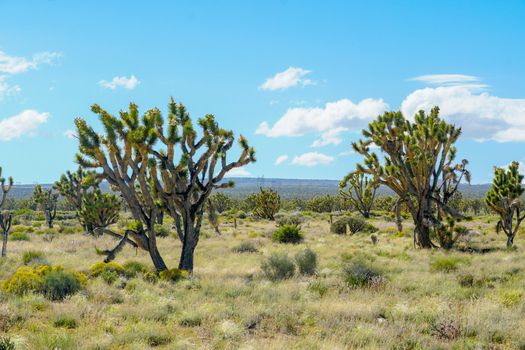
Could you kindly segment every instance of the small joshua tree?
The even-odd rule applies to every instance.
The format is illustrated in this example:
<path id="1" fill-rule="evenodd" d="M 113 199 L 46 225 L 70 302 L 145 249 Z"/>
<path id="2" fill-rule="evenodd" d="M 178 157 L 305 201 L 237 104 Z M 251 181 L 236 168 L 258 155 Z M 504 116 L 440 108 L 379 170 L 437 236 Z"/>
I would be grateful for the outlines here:
<path id="1" fill-rule="evenodd" d="M 64 197 L 68 204 L 76 210 L 77 218 L 82 225 L 86 233 L 93 234 L 94 225 L 93 227 L 89 220 L 82 220 L 80 214 L 84 197 L 88 192 L 97 190 L 101 180 L 94 171 L 86 171 L 80 166 L 77 171 L 73 173 L 69 171 L 62 175 L 59 181 L 55 182 L 53 189 L 57 190 L 62 197 Z"/>
<path id="2" fill-rule="evenodd" d="M 499 219 L 496 228 L 498 234 L 502 229 L 507 237 L 507 247 L 513 247 L 514 238 L 517 232 L 521 222 L 525 217 L 525 213 L 522 216 L 520 206 L 521 202 L 520 197 L 523 193 L 525 189 L 523 188 L 522 183 L 524 176 L 519 173 L 519 162 L 512 162 L 507 169 L 495 167 L 494 172 L 494 179 L 490 190 L 488 191 L 484 200 L 487 206 L 499 215 Z"/>
<path id="3" fill-rule="evenodd" d="M 461 133 L 461 129 L 447 123 L 439 117 L 439 107 L 434 107 L 428 115 L 421 111 L 415 116 L 414 122 L 406 119 L 401 112 L 387 112 L 368 125 L 368 129 L 362 131 L 365 139 L 353 144 L 354 150 L 365 157 L 364 165 L 358 164 L 356 172 L 370 175 L 375 183 L 389 187 L 398 195 L 397 210 L 398 215 L 401 203 L 405 204 L 412 216 L 414 224 L 414 245 L 423 248 L 431 248 L 436 246 L 431 239 L 431 233 L 438 235 L 445 232 L 450 233 L 446 219 L 460 220 L 467 218 L 449 205 L 448 201 L 457 190 L 459 183 L 464 179 L 468 182 L 471 177 L 465 166 L 469 163 L 465 160 L 460 163 L 454 163 L 456 152 L 454 145 Z M 378 155 L 370 150 L 372 143 L 379 147 L 384 159 L 380 161 Z M 400 221 L 398 227 L 401 228 Z"/>
<path id="4" fill-rule="evenodd" d="M 253 214 L 257 217 L 270 220 L 275 220 L 275 214 L 280 210 L 281 202 L 280 196 L 277 192 L 270 188 L 265 190 L 260 186 L 260 192 L 253 195 L 254 205 Z"/>
<path id="5" fill-rule="evenodd" d="M 214 229 L 217 235 L 221 235 L 221 234 L 219 226 L 220 224 L 219 219 L 219 215 L 214 202 L 210 199 L 208 199 L 207 208 L 207 217 L 210 224 Z"/>
<path id="6" fill-rule="evenodd" d="M 101 230 L 105 229 L 110 225 L 115 223 L 118 221 L 121 204 L 119 199 L 116 195 L 108 193 L 104 193 L 99 189 L 94 190 L 96 191 L 88 192 L 83 195 L 80 209 L 78 215 L 84 227 L 90 227 L 94 230 Z"/>
<path id="7" fill-rule="evenodd" d="M 7 253 L 7 242 L 9 233 L 11 226 L 12 217 L 12 213 L 8 211 L 4 211 L 0 213 L 0 229 L 2 230 L 3 238 L 1 257 L 5 257 Z"/>
<path id="8" fill-rule="evenodd" d="M 341 196 L 350 203 L 350 205 L 354 208 L 365 218 L 369 218 L 374 201 L 378 184 L 372 180 L 363 173 L 350 173 L 339 184 Z"/>
<path id="9" fill-rule="evenodd" d="M 169 116 L 166 124 L 159 109 L 150 109 L 140 119 L 138 108 L 135 104 L 131 103 L 128 111 L 120 111 L 120 117 L 115 117 L 96 105 L 92 105 L 92 111 L 98 114 L 105 128 L 105 134 L 99 135 L 81 118 L 76 119 L 80 145 L 77 160 L 84 167 L 102 169 L 102 175 L 115 190 L 119 191 L 138 224 L 132 229 L 127 230 L 117 247 L 128 241 L 148 251 L 158 272 L 168 269 L 157 249 L 155 227 L 160 209 L 173 217 L 178 236 L 182 243 L 182 250 L 179 262 L 179 269 L 191 272 L 193 268 L 193 255 L 199 239 L 205 204 L 214 190 L 233 186 L 233 182 L 224 183 L 222 180 L 228 171 L 255 161 L 253 148 L 249 147 L 245 138 L 241 136 L 239 140 L 241 151 L 237 161 L 227 162 L 227 154 L 235 143 L 233 132 L 220 128 L 212 115 L 207 115 L 198 121 L 202 132 L 199 137 L 184 106 L 176 103 L 172 99 L 169 104 Z M 177 160 L 175 150 L 180 150 Z"/>
<path id="10" fill-rule="evenodd" d="M 12 177 L 9 177 L 6 185 L 6 180 L 2 175 L 2 169 L 0 166 L 0 185 L 2 193 L 1 197 L 0 198 L 0 209 L 2 208 L 5 202 L 7 195 L 12 188 L 13 182 L 13 181 Z"/>
<path id="11" fill-rule="evenodd" d="M 34 189 L 33 195 L 33 199 L 44 213 L 46 222 L 49 228 L 53 228 L 53 222 L 56 216 L 57 208 L 58 193 L 54 193 L 52 188 L 46 190 L 42 189 L 41 185 L 36 185 Z"/>

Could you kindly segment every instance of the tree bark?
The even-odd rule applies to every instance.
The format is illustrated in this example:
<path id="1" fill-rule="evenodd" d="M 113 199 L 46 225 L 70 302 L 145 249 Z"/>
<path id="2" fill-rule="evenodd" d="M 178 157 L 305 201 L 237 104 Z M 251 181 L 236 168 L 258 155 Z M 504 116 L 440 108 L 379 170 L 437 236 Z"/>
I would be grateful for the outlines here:
<path id="1" fill-rule="evenodd" d="M 416 223 L 416 225 L 414 231 L 414 242 L 417 247 L 427 249 L 435 247 L 430 238 L 430 228 L 422 223 Z"/>
<path id="2" fill-rule="evenodd" d="M 198 232 L 194 226 L 195 220 L 195 214 L 192 213 L 191 210 L 187 210 L 184 214 L 186 217 L 184 221 L 185 226 L 184 229 L 184 235 L 182 245 L 182 250 L 179 263 L 179 269 L 188 271 L 191 274 L 193 270 L 193 262 L 194 252 L 197 245 L 198 239 Z"/>
<path id="3" fill-rule="evenodd" d="M 155 244 L 155 247 L 150 247 L 149 252 L 153 263 L 158 273 L 162 271 L 167 270 L 167 267 Z"/>
<path id="4" fill-rule="evenodd" d="M 7 245 L 8 235 L 8 231 L 3 231 L 3 238 L 2 251 L 1 256 L 4 257 L 6 256 L 7 252 Z"/>
<path id="5" fill-rule="evenodd" d="M 508 235 L 507 242 L 507 248 L 512 248 L 513 245 L 514 235 L 510 234 L 512 235 Z"/>

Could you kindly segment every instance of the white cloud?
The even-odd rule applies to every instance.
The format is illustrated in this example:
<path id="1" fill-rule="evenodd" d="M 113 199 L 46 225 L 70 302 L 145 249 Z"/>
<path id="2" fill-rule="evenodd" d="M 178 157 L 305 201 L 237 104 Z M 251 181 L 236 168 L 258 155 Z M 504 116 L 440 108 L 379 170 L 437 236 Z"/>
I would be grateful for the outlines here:
<path id="1" fill-rule="evenodd" d="M 35 110 L 24 110 L 24 111 L 16 115 L 0 120 L 0 140 L 7 141 L 26 135 L 35 135 L 40 125 L 48 121 L 49 113 L 41 113 Z"/>
<path id="2" fill-rule="evenodd" d="M 43 52 L 32 55 L 34 56 L 30 60 L 24 57 L 10 56 L 4 52 L 0 51 L 0 73 L 17 74 L 25 72 L 31 69 L 36 69 L 39 65 L 44 64 L 50 64 L 54 61 L 62 55 L 56 52 Z"/>
<path id="3" fill-rule="evenodd" d="M 316 152 L 309 152 L 301 155 L 297 156 L 292 160 L 292 164 L 303 166 L 307 166 L 310 167 L 318 165 L 325 165 L 333 162 L 335 158 L 322 153 Z"/>
<path id="4" fill-rule="evenodd" d="M 348 130 L 348 128 L 342 127 L 338 127 L 329 130 L 321 134 L 321 138 L 316 140 L 312 143 L 311 147 L 319 147 L 331 144 L 337 145 L 341 143 L 342 141 L 340 134 Z"/>
<path id="5" fill-rule="evenodd" d="M 354 129 L 363 127 L 370 121 L 388 109 L 388 105 L 381 99 L 374 99 L 368 98 L 356 104 L 347 99 L 342 99 L 335 102 L 326 103 L 325 108 L 290 108 L 286 112 L 272 127 L 265 121 L 260 124 L 256 131 L 256 134 L 262 134 L 269 137 L 292 136 L 301 136 L 307 133 L 325 133 L 325 143 L 338 143 L 337 134 L 345 129 Z M 338 129 L 334 136 L 332 129 Z M 323 144 L 322 140 L 317 144 Z"/>
<path id="6" fill-rule="evenodd" d="M 69 129 L 65 131 L 63 135 L 70 139 L 76 139 L 77 137 L 76 132 L 73 130 Z"/>
<path id="7" fill-rule="evenodd" d="M 338 154 L 338 156 L 350 156 L 355 154 L 355 151 L 351 150 L 346 150 L 348 151 L 343 151 Z"/>
<path id="8" fill-rule="evenodd" d="M 6 82 L 7 76 L 0 76 L 0 101 L 2 101 L 5 96 L 7 96 L 19 93 L 21 90 L 20 86 L 18 85 L 11 86 Z"/>
<path id="9" fill-rule="evenodd" d="M 434 106 L 439 106 L 441 115 L 449 122 L 462 127 L 463 137 L 478 140 L 495 140 L 500 142 L 515 141 L 525 141 L 525 99 L 515 99 L 503 98 L 484 93 L 476 93 L 467 87 L 461 86 L 444 86 L 446 87 L 426 88 L 417 90 L 408 95 L 401 104 L 401 110 L 406 117 L 412 118 L 417 111 L 422 110 L 428 111 Z"/>
<path id="10" fill-rule="evenodd" d="M 240 168 L 234 168 L 230 170 L 227 174 L 228 177 L 246 177 L 253 176 L 252 174 L 243 167 L 238 167 Z"/>
<path id="11" fill-rule="evenodd" d="M 277 157 L 275 161 L 275 165 L 279 165 L 285 162 L 289 158 L 288 155 L 282 155 L 278 157 Z"/>
<path id="12" fill-rule="evenodd" d="M 263 90 L 280 90 L 289 88 L 295 86 L 300 85 L 305 86 L 315 84 L 312 80 L 303 78 L 307 75 L 312 71 L 297 67 L 290 67 L 286 70 L 278 73 L 274 76 L 266 80 L 259 88 Z"/>
<path id="13" fill-rule="evenodd" d="M 440 85 L 452 83 L 465 83 L 476 82 L 480 80 L 480 78 L 471 75 L 455 74 L 431 74 L 429 75 L 424 75 L 412 78 L 411 80 L 423 82 L 429 84 L 435 84 Z"/>
<path id="14" fill-rule="evenodd" d="M 108 88 L 114 90 L 119 87 L 121 87 L 129 90 L 133 90 L 140 82 L 133 74 L 129 78 L 124 76 L 119 77 L 119 76 L 114 77 L 111 81 L 102 80 L 97 83 L 104 88 Z"/>

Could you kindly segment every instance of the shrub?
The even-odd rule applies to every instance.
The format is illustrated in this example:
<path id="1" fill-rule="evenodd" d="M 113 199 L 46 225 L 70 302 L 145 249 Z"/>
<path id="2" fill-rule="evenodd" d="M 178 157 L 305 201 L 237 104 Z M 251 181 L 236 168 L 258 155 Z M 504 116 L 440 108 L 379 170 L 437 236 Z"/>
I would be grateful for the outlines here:
<path id="1" fill-rule="evenodd" d="M 305 222 L 305 218 L 302 214 L 298 212 L 295 212 L 291 214 L 281 213 L 279 213 L 275 215 L 275 221 L 277 226 L 292 225 L 299 226 Z"/>
<path id="2" fill-rule="evenodd" d="M 341 235 L 349 233 L 353 235 L 359 232 L 368 233 L 373 233 L 378 231 L 378 229 L 372 225 L 368 223 L 363 219 L 359 217 L 343 217 L 333 222 L 330 227 L 330 232 L 337 234 L 341 234 Z"/>
<path id="3" fill-rule="evenodd" d="M 145 281 L 153 284 L 157 283 L 159 279 L 159 277 L 156 273 L 152 272 L 146 272 L 145 274 L 144 272 L 143 278 Z"/>
<path id="4" fill-rule="evenodd" d="M 500 297 L 501 304 L 507 307 L 511 307 L 516 305 L 521 301 L 522 295 L 522 291 L 520 290 L 515 289 L 511 290 L 506 290 L 501 292 Z"/>
<path id="5" fill-rule="evenodd" d="M 15 345 L 13 341 L 7 336 L 0 336 L 0 350 L 15 350 Z"/>
<path id="6" fill-rule="evenodd" d="M 195 327 L 200 326 L 202 322 L 202 318 L 200 315 L 192 314 L 188 314 L 184 316 L 178 322 L 180 326 L 187 327 Z"/>
<path id="7" fill-rule="evenodd" d="M 364 261 L 358 260 L 359 261 L 354 261 L 343 266 L 343 279 L 345 283 L 349 286 L 354 288 L 361 287 L 369 287 L 374 284 L 377 284 L 378 279 L 384 279 L 381 271 L 374 267 Z"/>
<path id="8" fill-rule="evenodd" d="M 441 339 L 449 340 L 453 340 L 461 336 L 461 328 L 459 322 L 454 318 L 447 318 L 436 321 L 432 326 L 431 329 L 431 334 Z"/>
<path id="9" fill-rule="evenodd" d="M 63 315 L 56 318 L 53 323 L 54 327 L 60 328 L 73 329 L 77 328 L 77 320 L 74 318 L 64 315 Z"/>
<path id="10" fill-rule="evenodd" d="M 170 269 L 162 271 L 159 273 L 159 278 L 164 281 L 168 281 L 173 282 L 179 281 L 180 279 L 187 278 L 189 275 L 188 271 L 183 270 L 176 268 L 172 269 Z"/>
<path id="11" fill-rule="evenodd" d="M 170 230 L 164 226 L 159 224 L 155 224 L 154 228 L 157 237 L 169 237 L 170 233 Z"/>
<path id="12" fill-rule="evenodd" d="M 22 261 L 24 265 L 49 265 L 49 264 L 45 258 L 43 252 L 30 250 L 23 253 L 22 257 Z"/>
<path id="13" fill-rule="evenodd" d="M 105 271 L 101 273 L 100 276 L 107 284 L 111 285 L 116 281 L 119 279 L 119 275 L 117 272 L 113 271 Z"/>
<path id="14" fill-rule="evenodd" d="M 312 292 L 318 293 L 321 298 L 327 293 L 329 289 L 327 285 L 321 281 L 312 281 L 308 286 L 308 290 Z"/>
<path id="15" fill-rule="evenodd" d="M 451 272 L 457 270 L 458 266 L 461 261 L 461 260 L 455 257 L 449 256 L 440 256 L 442 257 L 438 257 L 434 258 L 430 265 L 431 270 L 434 271 L 447 272 L 445 273 Z"/>
<path id="16" fill-rule="evenodd" d="M 9 239 L 13 241 L 29 241 L 30 239 L 29 235 L 25 234 L 27 233 L 19 232 L 15 232 L 9 235 Z"/>
<path id="17" fill-rule="evenodd" d="M 46 274 L 43 280 L 41 288 L 42 294 L 47 298 L 51 300 L 62 300 L 66 297 L 74 294 L 81 289 L 81 282 L 75 274 L 68 272 L 60 270 L 50 271 L 50 272 Z"/>
<path id="18" fill-rule="evenodd" d="M 253 253 L 258 252 L 258 250 L 253 242 L 249 241 L 243 241 L 237 246 L 232 249 L 234 253 Z"/>
<path id="19" fill-rule="evenodd" d="M 131 277 L 135 277 L 138 273 L 144 273 L 148 272 L 148 269 L 146 265 L 140 262 L 134 261 L 127 261 L 123 266 L 124 269 L 127 276 Z"/>
<path id="20" fill-rule="evenodd" d="M 317 267 L 317 256 L 315 252 L 308 248 L 296 254 L 295 260 L 299 269 L 299 273 L 303 275 L 311 275 L 315 274 Z"/>
<path id="21" fill-rule="evenodd" d="M 299 227 L 295 225 L 290 225 L 286 224 L 286 225 L 281 226 L 273 233 L 272 238 L 275 241 L 281 243 L 298 243 L 303 240 L 303 236 L 301 232 Z"/>
<path id="22" fill-rule="evenodd" d="M 91 266 L 90 271 L 90 275 L 94 277 L 100 276 L 103 272 L 107 271 L 111 272 L 115 272 L 120 276 L 124 276 L 125 274 L 125 269 L 120 264 L 113 262 L 106 263 L 104 262 L 100 262 Z"/>
<path id="23" fill-rule="evenodd" d="M 269 279 L 273 281 L 281 280 L 293 277 L 295 270 L 295 266 L 293 262 L 286 253 L 274 253 L 261 263 L 261 268 L 265 276 Z"/>
<path id="24" fill-rule="evenodd" d="M 2 285 L 3 290 L 9 293 L 20 295 L 28 293 L 37 291 L 40 289 L 42 282 L 42 275 L 40 271 L 32 267 L 24 266 L 17 269 L 10 279 L 5 280 Z"/>

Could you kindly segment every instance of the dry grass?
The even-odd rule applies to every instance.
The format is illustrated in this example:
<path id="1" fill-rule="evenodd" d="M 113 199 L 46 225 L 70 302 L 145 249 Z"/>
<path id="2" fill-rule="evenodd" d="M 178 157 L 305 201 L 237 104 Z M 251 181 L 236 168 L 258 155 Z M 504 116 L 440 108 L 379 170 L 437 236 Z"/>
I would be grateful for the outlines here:
<path id="1" fill-rule="evenodd" d="M 504 251 L 504 237 L 495 235 L 489 218 L 481 218 L 469 224 L 476 232 L 468 246 L 498 248 L 484 254 L 460 252 L 424 251 L 412 249 L 412 237 L 395 235 L 393 223 L 377 219 L 371 221 L 379 228 L 377 245 L 372 244 L 369 235 L 341 236 L 330 234 L 326 217 L 316 216 L 303 225 L 305 241 L 298 245 L 276 244 L 270 238 L 274 223 L 245 221 L 236 229 L 223 224 L 222 236 L 215 236 L 207 225 L 196 252 L 194 278 L 173 284 L 160 281 L 154 285 L 138 277 L 109 285 L 100 278 L 90 280 L 85 290 L 61 302 L 52 302 L 37 294 L 18 296 L 0 294 L 0 333 L 6 333 L 15 341 L 18 349 L 325 349 L 365 348 L 370 349 L 510 349 L 525 348 L 524 319 L 525 304 L 522 295 L 525 285 L 525 252 L 521 248 L 523 237 L 517 237 L 518 250 Z M 0 260 L 0 279 L 6 279 L 21 265 L 23 253 L 30 250 L 42 251 L 47 261 L 86 273 L 91 265 L 101 260 L 94 250 L 115 244 L 112 239 L 104 237 L 94 239 L 81 234 L 58 234 L 50 241 L 35 233 L 28 233 L 31 241 L 9 241 L 7 258 Z M 287 252 L 291 256 L 308 247 L 317 253 L 319 264 L 318 273 L 312 277 L 299 276 L 278 282 L 270 282 L 263 277 L 260 268 L 261 261 L 273 252 Z M 341 277 L 343 261 L 358 259 L 379 268 L 385 277 L 379 287 L 349 288 Z M 158 243 L 169 267 L 176 267 L 181 244 L 174 238 L 161 238 Z M 138 261 L 151 266 L 147 254 L 127 247 L 118 257 L 117 262 Z M 245 241 L 253 241 L 259 250 L 255 253 L 236 253 L 233 248 Z M 433 264 L 440 259 L 457 261 L 454 270 L 433 269 Z"/>

